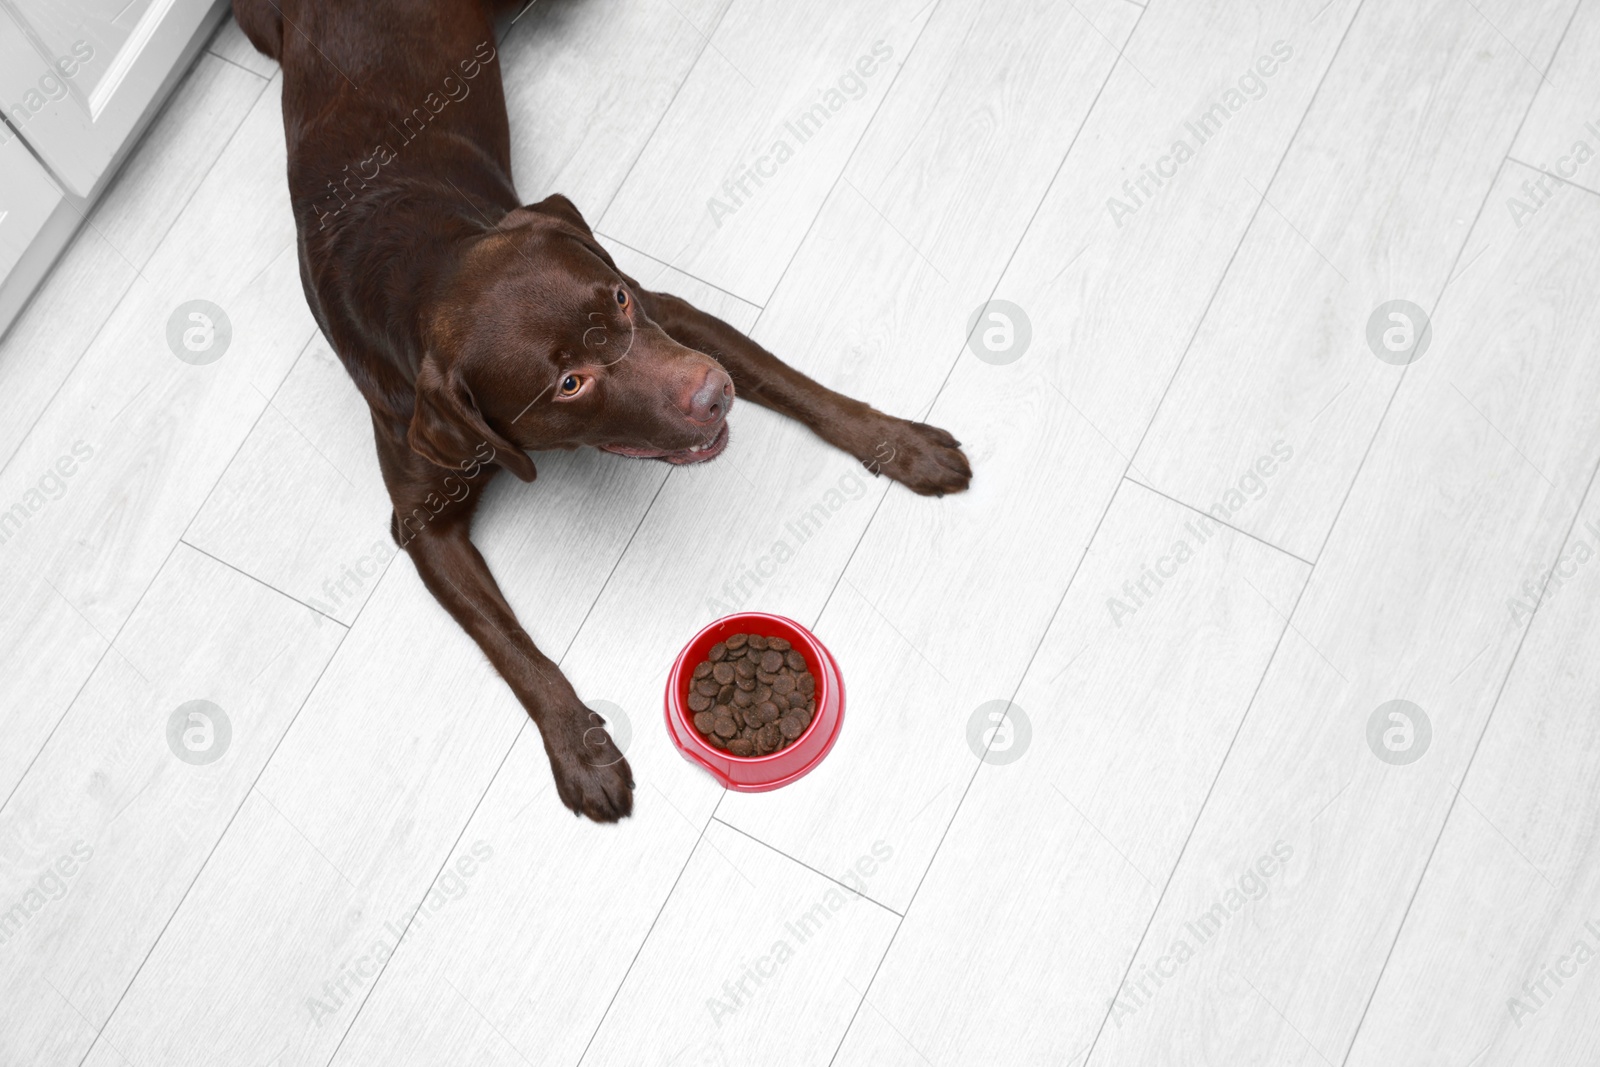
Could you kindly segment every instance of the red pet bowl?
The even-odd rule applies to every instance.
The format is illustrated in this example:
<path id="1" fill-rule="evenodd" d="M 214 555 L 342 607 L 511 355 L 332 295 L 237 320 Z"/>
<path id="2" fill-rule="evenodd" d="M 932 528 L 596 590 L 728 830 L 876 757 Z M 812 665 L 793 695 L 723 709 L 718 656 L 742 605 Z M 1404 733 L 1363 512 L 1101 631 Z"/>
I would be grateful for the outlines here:
<path id="1" fill-rule="evenodd" d="M 704 768 L 730 790 L 759 793 L 781 787 L 807 774 L 824 758 L 838 737 L 844 711 L 844 689 L 839 669 L 831 654 L 810 631 L 790 619 L 765 613 L 741 613 L 720 618 L 700 631 L 681 652 L 670 671 L 665 698 L 665 714 L 669 734 L 684 757 Z M 816 713 L 806 731 L 790 745 L 764 757 L 739 757 L 709 744 L 694 727 L 687 701 L 693 668 L 706 659 L 712 646 L 739 632 L 784 638 L 802 655 L 815 680 Z"/>

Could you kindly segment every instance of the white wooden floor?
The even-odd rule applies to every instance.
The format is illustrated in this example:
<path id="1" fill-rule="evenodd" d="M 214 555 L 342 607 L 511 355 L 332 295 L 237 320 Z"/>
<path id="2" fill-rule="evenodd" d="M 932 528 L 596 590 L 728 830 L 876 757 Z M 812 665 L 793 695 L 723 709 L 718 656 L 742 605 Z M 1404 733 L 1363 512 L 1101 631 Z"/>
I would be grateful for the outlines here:
<path id="1" fill-rule="evenodd" d="M 1600 1061 L 1600 561 L 1600 158 L 1600 0 L 879 0 L 544 0 L 504 29 L 501 47 L 522 194 L 569 193 L 630 272 L 711 308 L 820 380 L 961 437 L 977 474 L 964 496 L 921 500 L 748 403 L 723 459 L 680 469 L 595 453 L 543 457 L 535 485 L 500 479 L 481 515 L 479 541 L 509 597 L 587 699 L 614 704 L 639 787 L 634 818 L 611 828 L 576 820 L 556 802 L 540 742 L 511 694 L 393 552 L 365 409 L 304 308 L 293 251 L 276 71 L 226 25 L 0 348 L 0 811 L 0 1064 L 111 1067 L 398 1065 L 1586 1065 Z M 815 774 L 775 794 L 728 795 L 669 746 L 659 696 L 670 659 L 698 626 L 735 608 L 776 610 L 812 626 L 840 659 L 850 698 L 842 740 Z M 165 343 L 169 315 L 193 298 L 225 309 L 232 341 L 215 363 L 180 362 Z M 967 330 L 990 299 L 1020 308 L 1031 342 L 979 359 Z M 723 189 L 786 136 L 794 152 L 735 205 Z M 801 143 L 784 126 L 833 91 L 827 121 Z M 191 701 L 207 701 L 211 736 L 183 741 Z M 829 518 L 803 543 L 785 525 L 821 503 Z M 733 529 L 707 523 L 732 500 L 744 517 Z"/>

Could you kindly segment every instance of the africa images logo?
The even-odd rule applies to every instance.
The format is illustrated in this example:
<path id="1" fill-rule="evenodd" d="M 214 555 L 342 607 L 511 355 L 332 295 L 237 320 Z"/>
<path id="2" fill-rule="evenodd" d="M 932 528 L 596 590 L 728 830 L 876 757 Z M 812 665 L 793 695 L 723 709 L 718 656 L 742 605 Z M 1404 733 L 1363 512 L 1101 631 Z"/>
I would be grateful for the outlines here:
<path id="1" fill-rule="evenodd" d="M 232 331 L 231 321 L 225 311 L 215 303 L 201 298 L 184 302 L 172 311 L 167 321 L 165 333 L 169 349 L 178 359 L 195 366 L 204 366 L 215 362 L 223 356 L 231 343 Z"/>

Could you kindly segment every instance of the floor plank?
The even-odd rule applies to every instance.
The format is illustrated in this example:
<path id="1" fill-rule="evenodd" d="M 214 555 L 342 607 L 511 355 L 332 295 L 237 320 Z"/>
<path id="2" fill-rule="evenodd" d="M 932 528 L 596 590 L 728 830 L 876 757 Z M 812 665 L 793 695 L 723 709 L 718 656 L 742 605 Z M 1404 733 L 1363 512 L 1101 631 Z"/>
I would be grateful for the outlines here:
<path id="1" fill-rule="evenodd" d="M 500 60 L 512 136 L 513 174 L 525 201 L 534 202 L 555 191 L 569 195 L 592 224 L 598 224 L 717 27 L 731 0 L 675 0 L 671 3 L 612 5 L 560 0 L 542 0 L 526 7 L 503 29 Z"/>
<path id="2" fill-rule="evenodd" d="M 1600 258 L 1588 237 L 1600 223 L 1600 198 L 1585 196 L 1554 205 L 1545 226 L 1517 230 L 1507 217 L 1488 212 L 1467 245 L 1483 262 L 1452 287 L 1434 320 L 1436 352 L 1412 365 L 1291 625 L 1131 970 L 1141 975 L 1213 901 L 1216 870 L 1230 864 L 1240 842 L 1293 840 L 1304 859 L 1248 924 L 1229 925 L 1128 1027 L 1105 1027 L 1091 1063 L 1242 1062 L 1312 1063 L 1344 1056 L 1445 817 L 1454 791 L 1514 658 L 1525 623 L 1508 619 L 1506 599 L 1557 555 L 1600 456 L 1600 416 L 1582 399 L 1600 384 L 1600 369 L 1586 355 L 1600 339 L 1600 316 L 1585 296 L 1600 280 Z M 1426 733 L 1413 711 L 1411 734 L 1383 708 L 1397 698 L 1418 706 L 1432 725 Z M 1490 195 L 1502 197 L 1529 173 L 1513 163 Z M 1378 756 L 1396 746 L 1409 765 Z"/>
<path id="3" fill-rule="evenodd" d="M 929 16 L 924 0 L 898 0 L 875 7 L 834 0 L 802 6 L 769 0 L 734 0 L 599 225 L 627 244 L 754 303 L 764 305 Z M 748 173 L 758 174 L 760 186 L 747 179 L 742 193 L 731 187 Z"/>
<path id="4" fill-rule="evenodd" d="M 1133 951 L 1274 649 L 1310 568 L 1240 533 L 1204 525 L 1203 515 L 1125 482 L 1015 697 L 1020 716 L 999 699 L 1011 722 L 976 775 L 840 1053 L 836 1064 L 957 1063 L 1077 1064 L 1090 1044 Z M 1181 543 L 1191 547 L 1155 600 L 1116 625 L 1105 608 L 1107 597 Z M 1273 844 L 1240 841 L 1239 851 Z M 981 1011 L 950 1010 L 953 1005 L 980 1005 Z M 958 732 L 966 723 L 945 723 L 945 732 Z M 1247 867 L 1253 854 L 1229 858 Z"/>
<path id="5" fill-rule="evenodd" d="M 1590 563 L 1600 538 L 1600 497 L 1593 492 L 1561 554 L 1563 579 L 1548 590 L 1460 790 L 1348 1060 L 1353 1065 L 1422 1061 L 1430 1057 L 1453 1062 L 1553 1064 L 1591 1062 L 1600 1046 L 1600 1027 L 1591 1006 L 1596 986 L 1589 964 L 1600 941 L 1600 858 L 1594 849 L 1600 813 L 1593 784 L 1600 772 L 1600 738 L 1594 717 L 1571 712 L 1600 700 L 1600 663 L 1590 653 L 1600 625 L 1600 604 Z"/>
<path id="6" fill-rule="evenodd" d="M 0 1060 L 9 1063 L 79 1063 L 148 954 L 338 644 L 337 627 L 315 625 L 313 613 L 191 549 L 179 546 L 118 639 L 116 653 L 105 657 L 10 801 L 0 812 L 0 900 L 27 908 L 20 931 L 1 922 L 0 989 L 11 1025 L 0 1027 Z M 208 738 L 196 734 L 194 764 L 179 756 L 169 724 L 170 717 L 196 699 L 219 706 Z M 184 718 L 184 732 L 204 725 Z"/>
<path id="7" fill-rule="evenodd" d="M 1472 5 L 1440 0 L 1420 11 L 1413 5 L 1366 4 L 1272 185 L 1252 183 L 1246 194 L 1266 196 L 1241 251 L 1134 460 L 1147 484 L 1204 510 L 1219 500 L 1270 441 L 1285 440 L 1295 452 L 1263 492 L 1228 521 L 1305 559 L 1316 559 L 1404 370 L 1368 346 L 1369 321 L 1385 303 L 1400 298 L 1431 314 L 1453 271 L 1471 264 L 1459 254 L 1577 1 Z"/>
<path id="8" fill-rule="evenodd" d="M 846 870 L 825 878 L 714 819 L 705 831 L 668 904 L 582 1062 L 592 1064 L 672 1062 L 774 1065 L 824 1063 L 838 1043 L 860 990 L 865 987 L 897 924 L 897 917 L 859 894 L 881 863 L 893 863 L 893 847 L 880 841 Z M 729 919 L 715 938 L 706 938 L 706 909 L 722 911 Z"/>
<path id="9" fill-rule="evenodd" d="M 1600 5 L 1584 0 L 1579 5 L 1571 27 L 1542 84 L 1511 153 L 1513 157 L 1535 169 L 1548 170 L 1560 180 L 1600 193 L 1600 165 L 1594 157 L 1600 152 L 1600 73 L 1591 59 L 1600 47 Z M 1515 189 L 1502 203 L 1490 206 L 1525 224 L 1532 221 L 1550 197 L 1566 195 L 1561 185 L 1531 177 L 1529 189 Z"/>

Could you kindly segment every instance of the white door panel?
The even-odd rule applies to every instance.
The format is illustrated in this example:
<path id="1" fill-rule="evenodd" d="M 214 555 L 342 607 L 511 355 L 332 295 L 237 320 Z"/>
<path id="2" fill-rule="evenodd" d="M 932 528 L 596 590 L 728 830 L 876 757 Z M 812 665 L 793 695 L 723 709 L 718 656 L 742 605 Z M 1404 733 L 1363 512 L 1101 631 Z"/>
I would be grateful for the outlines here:
<path id="1" fill-rule="evenodd" d="M 0 184 L 0 278 L 7 276 L 62 201 L 62 197 L 37 162 L 15 137 L 0 142 L 0 172 L 5 175 Z"/>
<path id="2" fill-rule="evenodd" d="M 209 0 L 0 0 L 0 106 L 11 129 L 22 135 L 69 190 L 82 197 L 90 195 L 216 5 Z"/>

